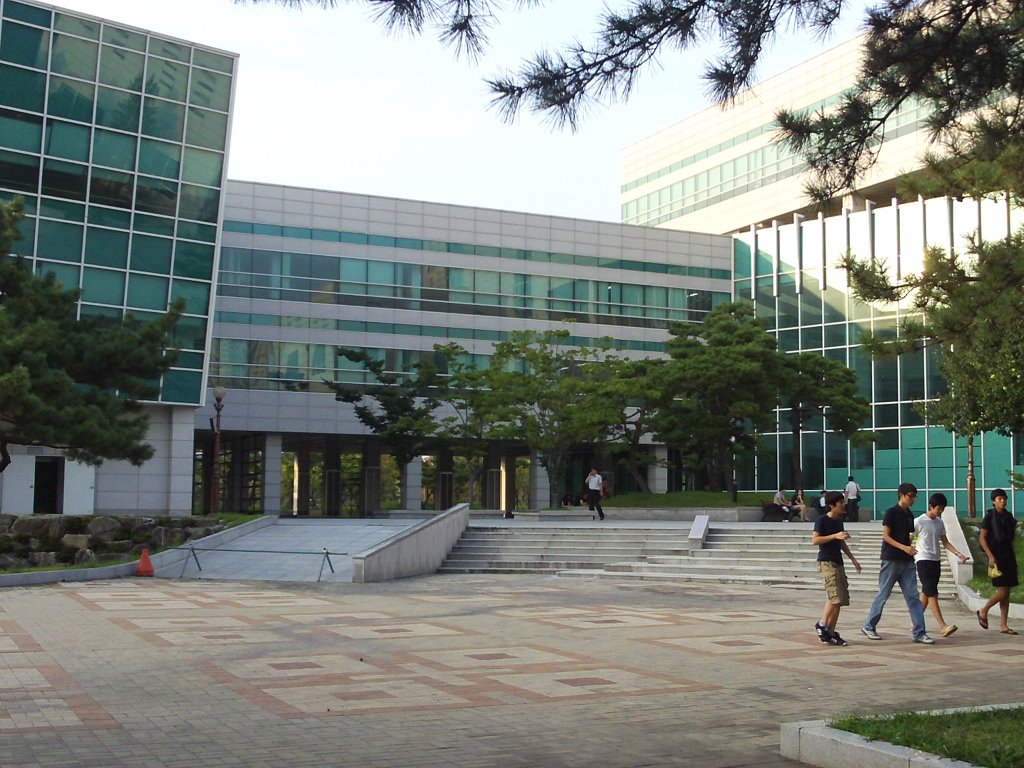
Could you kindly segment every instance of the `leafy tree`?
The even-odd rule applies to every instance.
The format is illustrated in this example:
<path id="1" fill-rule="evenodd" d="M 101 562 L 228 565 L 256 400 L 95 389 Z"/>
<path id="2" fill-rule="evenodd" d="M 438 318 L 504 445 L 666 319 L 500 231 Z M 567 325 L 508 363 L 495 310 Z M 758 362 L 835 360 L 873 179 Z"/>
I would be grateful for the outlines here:
<path id="1" fill-rule="evenodd" d="M 774 426 L 774 406 L 778 402 L 780 362 L 775 340 L 765 329 L 765 322 L 756 318 L 750 304 L 726 303 L 713 308 L 702 324 L 675 323 L 670 327 L 669 356 L 665 380 L 664 398 L 656 430 L 660 439 L 669 444 L 698 447 L 704 459 L 710 490 L 719 491 L 727 485 L 736 499 L 736 489 L 733 474 L 735 454 L 755 451 L 758 434 Z"/>
<path id="2" fill-rule="evenodd" d="M 870 441 L 874 435 L 860 431 L 860 425 L 871 417 L 871 407 L 869 402 L 857 394 L 858 389 L 856 373 L 843 364 L 824 357 L 820 353 L 807 352 L 789 355 L 782 353 L 782 372 L 779 379 L 783 405 L 788 411 L 793 443 L 791 458 L 792 488 L 804 488 L 800 447 L 802 431 L 809 420 L 816 417 L 824 419 L 825 427 L 855 442 Z"/>
<path id="3" fill-rule="evenodd" d="M 464 348 L 454 343 L 434 346 L 435 353 L 446 361 L 446 375 L 443 379 L 444 385 L 437 395 L 439 402 L 448 406 L 437 421 L 437 442 L 448 446 L 454 454 L 465 459 L 468 473 L 467 482 L 467 501 L 472 505 L 475 499 L 475 490 L 479 483 L 487 454 L 488 442 L 493 426 L 491 415 L 493 404 L 493 394 L 488 385 L 488 370 L 477 367 L 468 357 Z"/>
<path id="4" fill-rule="evenodd" d="M 597 382 L 600 387 L 599 397 L 615 409 L 619 416 L 617 421 L 609 425 L 606 441 L 614 447 L 619 447 L 625 454 L 625 465 L 640 492 L 649 493 L 650 489 L 643 468 L 653 462 L 651 457 L 644 447 L 644 440 L 652 431 L 662 393 L 659 374 L 665 369 L 665 361 L 651 358 L 638 360 L 609 357 L 599 366 Z"/>
<path id="5" fill-rule="evenodd" d="M 549 476 L 550 506 L 557 507 L 561 497 L 561 482 L 566 460 L 575 446 L 603 441 L 611 424 L 618 420 L 617 405 L 602 398 L 596 379 L 605 354 L 605 348 L 590 349 L 566 346 L 569 336 L 568 330 L 550 330 L 545 332 L 517 331 L 496 345 L 489 372 L 490 388 L 498 396 L 494 411 L 495 435 L 522 440 L 533 451 L 539 454 Z"/>
<path id="6" fill-rule="evenodd" d="M 170 350 L 171 331 L 182 309 L 179 304 L 158 321 L 136 324 L 128 315 L 122 323 L 96 317 L 76 319 L 78 290 L 64 290 L 51 273 L 42 278 L 33 275 L 29 263 L 10 254 L 10 245 L 19 237 L 17 226 L 24 216 L 20 201 L 0 202 L 0 473 L 10 465 L 9 444 L 40 445 L 63 449 L 70 459 L 98 465 L 105 459 L 122 459 L 139 466 L 153 455 L 153 448 L 145 442 L 149 422 L 139 401 L 157 397 L 159 377 L 171 367 L 177 354 Z"/>
<path id="7" fill-rule="evenodd" d="M 1018 3 L 995 0 L 883 0 L 866 11 L 864 59 L 858 78 L 837 106 L 811 114 L 783 110 L 777 115 L 784 141 L 806 158 L 813 172 L 807 191 L 820 200 L 851 186 L 875 161 L 888 121 L 902 109 L 922 103 L 930 111 L 929 127 L 945 152 L 966 161 L 1020 138 L 1024 113 L 1024 59 L 1019 52 L 1024 36 L 1024 12 Z M 573 42 L 559 51 L 542 51 L 525 60 L 517 71 L 498 75 L 488 80 L 498 111 L 509 120 L 524 108 L 548 115 L 556 124 L 576 128 L 589 106 L 628 98 L 641 72 L 658 65 L 658 57 L 667 50 L 693 48 L 717 41 L 720 52 L 701 73 L 711 97 L 727 102 L 753 82 L 761 56 L 782 30 L 810 29 L 824 37 L 848 5 L 844 0 L 793 0 L 779 4 L 764 0 L 631 0 L 621 13 L 606 8 L 600 13 L 594 42 Z M 388 29 L 421 32 L 428 27 L 436 30 L 442 42 L 473 58 L 487 46 L 487 32 L 506 5 L 498 0 L 366 0 Z M 288 7 L 333 7 L 338 0 L 235 0 L 240 3 L 276 4 Z M 517 7 L 539 5 L 543 0 L 519 0 Z"/>
<path id="8" fill-rule="evenodd" d="M 337 349 L 338 355 L 364 367 L 376 379 L 376 383 L 364 387 L 325 379 L 324 383 L 335 392 L 335 400 L 353 404 L 356 417 L 379 438 L 403 469 L 430 445 L 436 429 L 436 423 L 433 416 L 440 404 L 437 394 L 439 376 L 437 367 L 431 361 L 422 361 L 414 365 L 411 372 L 388 372 L 384 361 L 373 358 L 363 350 L 343 347 Z"/>

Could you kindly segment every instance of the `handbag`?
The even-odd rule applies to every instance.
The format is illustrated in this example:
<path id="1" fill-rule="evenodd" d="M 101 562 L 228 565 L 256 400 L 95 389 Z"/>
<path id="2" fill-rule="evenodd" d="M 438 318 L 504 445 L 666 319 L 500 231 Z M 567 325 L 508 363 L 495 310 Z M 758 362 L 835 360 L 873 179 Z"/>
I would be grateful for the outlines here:
<path id="1" fill-rule="evenodd" d="M 988 569 L 988 574 L 989 578 L 997 578 L 1003 575 L 996 565 L 990 565 Z"/>

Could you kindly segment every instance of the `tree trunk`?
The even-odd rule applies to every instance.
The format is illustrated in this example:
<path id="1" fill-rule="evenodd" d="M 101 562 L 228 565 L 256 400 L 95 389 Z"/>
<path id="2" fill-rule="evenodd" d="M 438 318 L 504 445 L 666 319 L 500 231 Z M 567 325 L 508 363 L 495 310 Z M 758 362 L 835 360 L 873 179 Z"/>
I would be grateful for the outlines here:
<path id="1" fill-rule="evenodd" d="M 636 484 L 639 491 L 643 493 L 651 493 L 650 488 L 646 478 L 639 470 L 639 462 L 638 458 L 639 452 L 639 446 L 632 443 L 629 445 L 628 460 L 629 470 Z"/>
<path id="2" fill-rule="evenodd" d="M 12 462 L 8 449 L 8 442 L 5 440 L 0 440 L 0 473 L 2 473 Z"/>

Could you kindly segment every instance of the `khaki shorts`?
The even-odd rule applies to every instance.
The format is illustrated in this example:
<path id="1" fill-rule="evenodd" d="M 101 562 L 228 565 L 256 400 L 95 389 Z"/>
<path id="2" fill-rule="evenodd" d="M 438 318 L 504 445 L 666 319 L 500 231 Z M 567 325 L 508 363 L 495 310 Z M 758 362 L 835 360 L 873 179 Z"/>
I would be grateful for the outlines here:
<path id="1" fill-rule="evenodd" d="M 822 579 L 826 590 L 828 602 L 834 605 L 846 606 L 850 604 L 848 581 L 843 564 L 829 561 L 817 561 L 818 572 Z"/>

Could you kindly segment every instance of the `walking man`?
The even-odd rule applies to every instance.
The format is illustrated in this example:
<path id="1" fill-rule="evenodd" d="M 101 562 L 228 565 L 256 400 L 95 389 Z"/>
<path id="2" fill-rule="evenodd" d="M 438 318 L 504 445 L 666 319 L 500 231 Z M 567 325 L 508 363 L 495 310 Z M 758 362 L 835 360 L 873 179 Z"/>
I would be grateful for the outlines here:
<path id="1" fill-rule="evenodd" d="M 850 522 L 858 522 L 859 516 L 860 486 L 855 482 L 853 474 L 848 476 L 848 481 L 844 491 L 844 497 L 846 512 L 846 520 Z"/>
<path id="2" fill-rule="evenodd" d="M 605 516 L 601 504 L 601 498 L 603 479 L 596 468 L 592 468 L 586 480 L 589 509 L 592 513 L 596 509 L 600 520 L 604 520 Z"/>
<path id="3" fill-rule="evenodd" d="M 935 643 L 926 633 L 924 613 L 917 585 L 917 571 L 914 558 L 918 551 L 911 545 L 911 538 L 914 528 L 914 520 L 911 508 L 917 496 L 917 489 L 912 483 L 901 483 L 897 490 L 898 504 L 886 510 L 882 521 L 883 537 L 880 556 L 879 589 L 871 605 L 867 619 L 862 628 L 862 633 L 871 640 L 882 640 L 876 631 L 885 604 L 891 594 L 893 587 L 898 584 L 908 608 L 913 626 L 912 635 L 914 642 L 930 645 Z"/>

